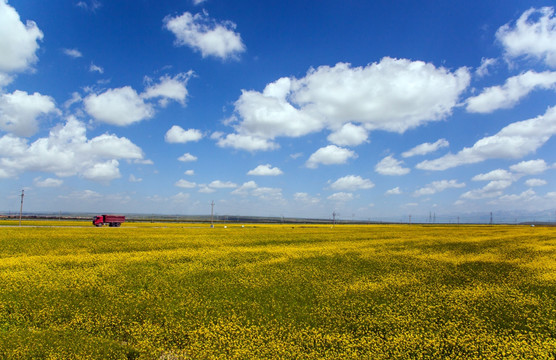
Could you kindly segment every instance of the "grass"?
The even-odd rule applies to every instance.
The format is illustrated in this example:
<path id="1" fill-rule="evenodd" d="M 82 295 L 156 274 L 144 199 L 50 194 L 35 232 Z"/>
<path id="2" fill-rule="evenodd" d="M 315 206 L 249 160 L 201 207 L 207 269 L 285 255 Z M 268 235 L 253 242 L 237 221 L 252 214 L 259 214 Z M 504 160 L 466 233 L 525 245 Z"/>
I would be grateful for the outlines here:
<path id="1" fill-rule="evenodd" d="M 123 228 L 55 227 L 0 228 L 0 359 L 425 359 L 429 358 L 522 359 L 554 359 L 556 355 L 556 228 L 516 226 L 431 226 L 405 225 L 331 226 L 231 225 L 210 229 L 208 225 L 124 224 Z"/>

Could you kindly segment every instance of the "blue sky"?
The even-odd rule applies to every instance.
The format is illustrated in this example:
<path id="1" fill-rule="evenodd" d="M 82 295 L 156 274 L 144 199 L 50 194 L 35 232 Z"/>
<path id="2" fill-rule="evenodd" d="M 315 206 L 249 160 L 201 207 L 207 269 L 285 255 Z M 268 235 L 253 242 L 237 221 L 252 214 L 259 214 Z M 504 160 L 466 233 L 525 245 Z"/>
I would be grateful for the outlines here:
<path id="1" fill-rule="evenodd" d="M 472 1 L 457 3 L 442 1 L 221 1 L 217 0 L 149 1 L 0 1 L 0 211 L 18 211 L 20 190 L 25 189 L 25 211 L 63 211 L 183 214 L 207 214 L 214 199 L 217 214 L 331 218 L 332 211 L 347 219 L 428 220 L 431 213 L 451 219 L 473 213 L 506 212 L 555 214 L 556 184 L 556 18 L 551 1 Z"/>

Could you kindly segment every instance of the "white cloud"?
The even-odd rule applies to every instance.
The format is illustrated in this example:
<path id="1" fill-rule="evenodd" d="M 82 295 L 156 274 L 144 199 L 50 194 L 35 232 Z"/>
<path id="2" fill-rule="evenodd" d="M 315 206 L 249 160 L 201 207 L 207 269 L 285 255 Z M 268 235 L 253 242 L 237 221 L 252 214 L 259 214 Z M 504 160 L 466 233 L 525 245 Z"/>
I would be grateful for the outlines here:
<path id="1" fill-rule="evenodd" d="M 485 76 L 489 74 L 489 67 L 493 66 L 497 63 L 498 59 L 488 58 L 482 58 L 480 67 L 477 68 L 476 72 L 477 76 L 481 77 Z"/>
<path id="2" fill-rule="evenodd" d="M 233 191 L 232 190 L 232 194 L 237 195 L 248 195 L 250 191 L 257 188 L 259 186 L 253 181 L 249 181 L 242 184 L 242 185 Z"/>
<path id="3" fill-rule="evenodd" d="M 515 176 L 515 175 L 508 171 L 503 169 L 497 169 L 491 171 L 487 173 L 475 175 L 472 179 L 474 181 L 485 181 L 506 180 L 514 180 Z"/>
<path id="4" fill-rule="evenodd" d="M 401 156 L 405 158 L 414 156 L 419 155 L 425 155 L 429 153 L 433 152 L 441 148 L 449 146 L 449 142 L 445 139 L 440 139 L 433 143 L 425 143 L 418 145 L 411 149 L 401 154 Z"/>
<path id="5" fill-rule="evenodd" d="M 368 137 L 368 131 L 360 126 L 354 125 L 350 123 L 345 123 L 339 130 L 334 132 L 327 137 L 328 141 L 340 146 L 356 146 L 361 144 L 367 141 Z"/>
<path id="6" fill-rule="evenodd" d="M 480 199 L 497 197 L 502 195 L 502 191 L 510 186 L 513 182 L 513 180 L 493 180 L 483 187 L 483 188 L 471 190 L 461 195 L 460 198 L 471 199 Z"/>
<path id="7" fill-rule="evenodd" d="M 193 0 L 193 4 L 195 5 L 199 5 L 207 0 Z"/>
<path id="8" fill-rule="evenodd" d="M 278 188 L 263 187 L 259 187 L 254 181 L 249 181 L 244 183 L 233 191 L 230 193 L 234 195 L 249 196 L 259 197 L 259 199 L 269 201 L 283 201 L 282 190 Z"/>
<path id="9" fill-rule="evenodd" d="M 194 182 L 190 182 L 186 180 L 182 179 L 179 179 L 174 185 L 178 187 L 185 188 L 194 188 L 198 185 Z"/>
<path id="10" fill-rule="evenodd" d="M 251 191 L 251 195 L 257 197 L 262 200 L 269 201 L 283 201 L 282 190 L 279 188 L 263 187 L 259 187 Z"/>
<path id="11" fill-rule="evenodd" d="M 506 57 L 510 58 L 514 58 L 522 56 L 538 58 L 543 61 L 549 66 L 556 67 L 556 19 L 553 15 L 555 9 L 551 7 L 544 7 L 539 9 L 532 8 L 524 12 L 515 23 L 515 25 L 507 24 L 498 29 L 496 36 L 504 47 Z"/>
<path id="12" fill-rule="evenodd" d="M 388 190 L 384 193 L 387 195 L 398 195 L 402 194 L 402 192 L 399 187 L 395 187 L 395 188 Z"/>
<path id="13" fill-rule="evenodd" d="M 293 195 L 293 197 L 294 201 L 299 202 L 306 204 L 316 204 L 320 202 L 320 198 L 310 196 L 308 193 L 302 192 L 298 192 Z"/>
<path id="14" fill-rule="evenodd" d="M 216 181 L 212 181 L 208 186 L 212 188 L 218 189 L 229 188 L 237 188 L 237 184 L 234 183 L 229 181 L 225 182 L 224 182 L 220 180 L 214 180 Z"/>
<path id="15" fill-rule="evenodd" d="M 414 192 L 414 196 L 431 195 L 445 190 L 451 188 L 460 188 L 465 187 L 465 183 L 458 183 L 457 180 L 443 180 L 439 181 L 435 181 L 422 188 L 419 189 Z"/>
<path id="16" fill-rule="evenodd" d="M 354 191 L 362 189 L 369 189 L 375 186 L 373 182 L 368 179 L 365 179 L 359 176 L 352 175 L 348 175 L 338 179 L 330 185 L 330 188 L 334 190 L 339 190 Z"/>
<path id="17" fill-rule="evenodd" d="M 537 174 L 541 173 L 545 171 L 549 168 L 545 161 L 541 159 L 525 161 L 523 161 L 517 164 L 510 166 L 510 170 L 517 173 L 533 175 L 531 174 Z"/>
<path id="18" fill-rule="evenodd" d="M 310 69 L 304 78 L 285 77 L 267 85 L 262 92 L 244 90 L 235 104 L 235 111 L 239 119 L 232 124 L 238 136 L 249 136 L 264 140 L 271 141 L 280 136 L 297 137 L 320 131 L 326 128 L 334 132 L 328 137 L 331 142 L 344 145 L 356 145 L 366 141 L 368 131 L 382 130 L 402 133 L 408 129 L 416 127 L 431 121 L 440 120 L 450 115 L 461 93 L 467 88 L 470 78 L 469 72 L 465 67 L 452 72 L 421 61 L 412 61 L 405 59 L 384 58 L 378 63 L 370 64 L 364 67 L 354 67 L 346 63 L 338 63 L 334 67 L 322 66 L 316 69 Z"/>
<path id="19" fill-rule="evenodd" d="M 63 49 L 64 54 L 71 57 L 75 58 L 79 58 L 83 56 L 81 52 L 79 50 L 75 49 Z"/>
<path id="20" fill-rule="evenodd" d="M 0 138 L 0 177 L 15 177 L 20 173 L 32 171 L 49 173 L 53 173 L 60 177 L 64 177 L 77 175 L 90 180 L 106 182 L 120 176 L 118 168 L 118 159 L 137 160 L 143 159 L 142 150 L 125 137 L 119 137 L 109 134 L 104 134 L 87 140 L 85 124 L 70 116 L 64 125 L 60 124 L 51 130 L 48 137 L 40 138 L 29 144 L 27 140 L 9 134 Z"/>
<path id="21" fill-rule="evenodd" d="M 528 189 L 520 194 L 516 194 L 504 195 L 490 203 L 495 204 L 515 204 L 513 205 L 520 204 L 521 206 L 525 203 L 537 200 L 539 198 L 536 194 L 532 189 Z"/>
<path id="22" fill-rule="evenodd" d="M 229 134 L 224 137 L 220 137 L 219 133 L 212 137 L 217 139 L 217 145 L 220 147 L 228 147 L 250 151 L 264 151 L 273 150 L 279 148 L 278 144 L 263 138 L 256 137 L 256 136 L 236 134 Z"/>
<path id="23" fill-rule="evenodd" d="M 193 162 L 197 160 L 198 158 L 195 156 L 189 153 L 185 153 L 185 154 L 179 157 L 178 160 L 184 162 Z"/>
<path id="24" fill-rule="evenodd" d="M 39 49 L 38 41 L 43 39 L 43 34 L 34 21 L 27 20 L 26 25 L 22 23 L 19 15 L 15 9 L 7 4 L 7 0 L 1 0 L 0 5 L 0 73 L 20 72 L 29 69 L 38 59 L 35 53 Z"/>
<path id="25" fill-rule="evenodd" d="M 57 187 L 61 186 L 63 184 L 63 180 L 59 179 L 49 178 L 44 179 L 44 180 L 40 177 L 34 178 L 34 182 L 35 186 L 42 188 Z"/>
<path id="26" fill-rule="evenodd" d="M 327 199 L 332 201 L 339 202 L 345 202 L 353 200 L 354 197 L 352 193 L 341 192 L 337 192 L 327 197 Z"/>
<path id="27" fill-rule="evenodd" d="M 176 101 L 183 105 L 184 105 L 188 94 L 188 91 L 186 87 L 189 80 L 193 75 L 192 71 L 185 73 L 180 73 L 173 77 L 166 75 L 159 78 L 159 83 L 150 85 L 141 96 L 146 99 L 157 98 L 161 98 L 159 102 L 161 106 L 166 106 L 169 99 Z M 148 79 L 149 83 L 150 79 Z"/>
<path id="28" fill-rule="evenodd" d="M 92 0 L 90 1 L 80 1 L 75 5 L 85 10 L 89 11 L 94 12 L 103 5 L 97 0 Z"/>
<path id="29" fill-rule="evenodd" d="M 216 190 L 213 188 L 211 188 L 205 184 L 201 184 L 200 183 L 198 192 L 203 193 L 209 194 L 210 193 L 214 193 Z"/>
<path id="30" fill-rule="evenodd" d="M 554 89 L 556 82 L 556 72 L 551 72 L 547 71 L 540 73 L 532 71 L 528 71 L 507 79 L 503 86 L 495 86 L 487 88 L 479 95 L 467 99 L 467 104 L 466 111 L 476 113 L 490 113 L 496 110 L 511 108 L 521 99 L 537 88 L 544 89 Z"/>
<path id="31" fill-rule="evenodd" d="M 188 201 L 190 197 L 190 194 L 181 192 L 179 192 L 179 193 L 171 197 L 171 200 L 176 203 L 182 203 Z"/>
<path id="32" fill-rule="evenodd" d="M 108 182 L 114 179 L 121 177 L 118 166 L 119 166 L 119 162 L 114 159 L 103 162 L 99 162 L 94 164 L 90 167 L 86 169 L 82 172 L 82 176 L 87 179 L 97 181 L 104 182 Z"/>
<path id="33" fill-rule="evenodd" d="M 176 37 L 176 44 L 180 46 L 186 45 L 196 51 L 200 51 L 203 57 L 214 56 L 222 59 L 233 58 L 245 51 L 245 46 L 242 41 L 240 34 L 234 31 L 236 26 L 233 22 L 227 21 L 218 23 L 213 19 L 209 18 L 207 13 L 193 15 L 188 12 L 184 12 L 181 16 L 171 17 L 167 16 L 164 20 L 164 27 L 171 31 Z"/>
<path id="34" fill-rule="evenodd" d="M 478 163 L 490 159 L 499 158 L 506 159 L 519 158 L 535 151 L 550 139 L 556 132 L 556 107 L 552 107 L 547 110 L 545 114 L 534 118 L 513 123 L 505 127 L 495 135 L 486 137 L 479 140 L 471 147 L 465 148 L 456 154 L 448 154 L 437 159 L 424 161 L 416 165 L 417 169 L 428 170 L 444 170 L 466 164 Z"/>
<path id="35" fill-rule="evenodd" d="M 89 71 L 92 72 L 99 72 L 97 73 L 102 74 L 104 73 L 104 69 L 102 67 L 98 66 L 93 63 L 91 63 L 89 67 Z"/>
<path id="36" fill-rule="evenodd" d="M 166 132 L 165 137 L 165 141 L 169 143 L 181 143 L 194 142 L 198 141 L 203 138 L 203 134 L 199 130 L 195 129 L 191 129 L 185 130 L 178 125 L 174 125 Z"/>
<path id="37" fill-rule="evenodd" d="M 185 175 L 192 176 L 195 174 L 194 170 L 193 170 L 189 169 L 191 170 L 186 170 L 184 173 Z"/>
<path id="38" fill-rule="evenodd" d="M 328 165 L 339 164 L 343 164 L 347 162 L 350 158 L 357 158 L 357 154 L 351 150 L 343 148 L 333 145 L 329 145 L 319 149 L 310 156 L 306 163 L 306 166 L 313 169 L 318 167 L 319 164 Z"/>
<path id="39" fill-rule="evenodd" d="M 56 107 L 54 101 L 51 97 L 35 93 L 31 95 L 24 91 L 16 90 L 10 94 L 0 94 L 0 130 L 12 133 L 18 136 L 29 136 L 34 135 L 39 129 L 38 120 L 40 116 L 56 112 Z"/>
<path id="40" fill-rule="evenodd" d="M 378 163 L 377 163 L 375 167 L 375 171 L 383 175 L 387 175 L 396 176 L 408 174 L 411 169 L 402 167 L 403 161 L 398 160 L 393 157 L 393 155 L 389 155 L 384 158 Z"/>
<path id="41" fill-rule="evenodd" d="M 269 164 L 264 164 L 266 165 L 260 165 L 256 167 L 256 168 L 249 171 L 248 171 L 247 175 L 260 176 L 275 176 L 283 174 L 282 170 L 281 170 L 277 167 L 273 167 Z"/>
<path id="42" fill-rule="evenodd" d="M 154 115 L 154 110 L 151 104 L 145 103 L 143 99 L 139 96 L 135 90 L 128 86 L 107 90 L 100 94 L 90 94 L 84 100 L 85 110 L 98 121 L 104 122 L 112 125 L 125 126 L 150 118 Z"/>
<path id="43" fill-rule="evenodd" d="M 526 180 L 525 184 L 530 187 L 545 186 L 547 183 L 548 182 L 542 179 L 533 178 L 531 179 Z"/>
<path id="44" fill-rule="evenodd" d="M 130 174 L 128 178 L 128 181 L 131 182 L 140 182 L 144 179 L 140 178 L 137 178 L 135 175 L 131 174 Z"/>

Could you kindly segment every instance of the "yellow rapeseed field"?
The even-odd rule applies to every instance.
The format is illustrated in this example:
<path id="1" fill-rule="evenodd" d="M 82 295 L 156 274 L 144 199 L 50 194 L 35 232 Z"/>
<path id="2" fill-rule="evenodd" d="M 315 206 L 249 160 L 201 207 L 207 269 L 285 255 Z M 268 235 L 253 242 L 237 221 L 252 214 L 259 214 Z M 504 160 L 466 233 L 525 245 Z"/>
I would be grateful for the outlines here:
<path id="1" fill-rule="evenodd" d="M 213 230 L 207 224 L 125 224 L 120 228 L 96 228 L 83 222 L 57 228 L 60 222 L 49 222 L 37 227 L 0 227 L 0 359 L 398 359 L 556 359 L 556 228 L 520 226 L 344 225 L 339 226 L 259 225 L 218 225 Z"/>

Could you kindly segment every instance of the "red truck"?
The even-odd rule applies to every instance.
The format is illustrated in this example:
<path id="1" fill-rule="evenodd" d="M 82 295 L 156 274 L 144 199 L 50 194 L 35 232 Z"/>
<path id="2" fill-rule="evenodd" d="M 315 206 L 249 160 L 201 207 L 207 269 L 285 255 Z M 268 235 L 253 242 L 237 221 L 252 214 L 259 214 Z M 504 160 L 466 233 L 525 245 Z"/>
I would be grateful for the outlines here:
<path id="1" fill-rule="evenodd" d="M 99 227 L 104 225 L 107 224 L 111 227 L 118 227 L 122 224 L 121 223 L 125 222 L 125 216 L 119 215 L 99 215 L 93 217 L 93 225 Z"/>

